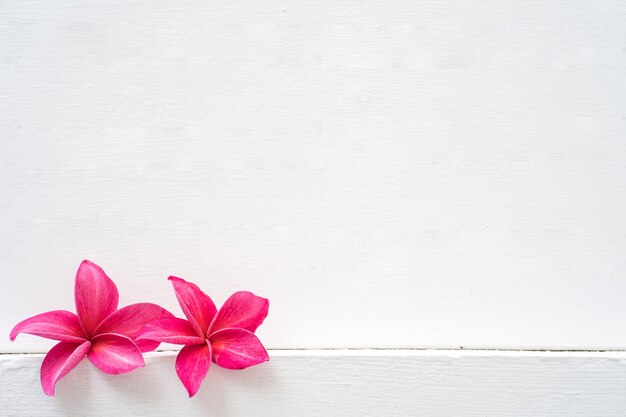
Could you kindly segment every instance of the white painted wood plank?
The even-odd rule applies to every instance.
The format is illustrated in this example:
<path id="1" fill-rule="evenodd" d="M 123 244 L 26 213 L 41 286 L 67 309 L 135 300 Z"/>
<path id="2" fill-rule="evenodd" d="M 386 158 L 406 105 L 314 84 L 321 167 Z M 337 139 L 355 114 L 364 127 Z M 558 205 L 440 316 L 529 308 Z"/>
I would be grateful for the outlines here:
<path id="1" fill-rule="evenodd" d="M 272 299 L 272 310 L 261 334 L 268 347 L 483 347 L 626 348 L 626 216 L 626 42 L 626 2 L 618 0 L 443 2 L 439 0 L 252 2 L 215 1 L 9 0 L 0 2 L 0 271 L 3 295 L 0 307 L 0 336 L 24 317 L 55 308 L 72 308 L 72 276 L 83 257 L 100 263 L 119 284 L 123 302 L 154 301 L 178 311 L 165 277 L 173 273 L 196 282 L 220 302 L 237 289 L 250 289 Z M 32 338 L 12 344 L 0 337 L 0 351 L 41 351 L 47 345 Z"/>
<path id="2" fill-rule="evenodd" d="M 47 398 L 40 390 L 38 374 L 42 355 L 0 355 L 0 412 L 4 416 L 48 417 L 133 415 L 138 416 L 272 416 L 276 417 L 359 416 L 387 416 L 542 417 L 583 416 L 623 417 L 626 412 L 626 354 L 622 352 L 574 353 L 569 352 L 425 351 L 350 351 L 272 351 L 270 363 L 238 372 L 212 368 L 197 397 L 189 399 L 174 373 L 174 352 L 147 354 L 147 367 L 126 375 L 114 377 L 104 375 L 86 361 L 58 384 L 56 398 Z"/>

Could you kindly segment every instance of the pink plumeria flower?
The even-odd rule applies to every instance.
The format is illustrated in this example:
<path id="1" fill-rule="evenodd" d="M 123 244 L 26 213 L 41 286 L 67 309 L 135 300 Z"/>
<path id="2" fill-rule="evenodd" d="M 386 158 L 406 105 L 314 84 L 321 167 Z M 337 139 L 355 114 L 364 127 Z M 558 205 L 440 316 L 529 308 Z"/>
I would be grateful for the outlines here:
<path id="1" fill-rule="evenodd" d="M 86 355 L 96 367 L 108 374 L 119 374 L 129 372 L 144 365 L 142 353 L 156 349 L 160 343 L 146 340 L 137 341 L 136 337 L 139 330 L 152 320 L 174 316 L 158 305 L 147 303 L 133 304 L 118 310 L 118 291 L 114 283 L 99 266 L 85 259 L 78 269 L 75 282 L 75 303 L 77 314 L 63 310 L 51 311 L 34 316 L 19 323 L 11 331 L 10 338 L 12 342 L 20 332 L 60 341 L 46 354 L 41 367 L 41 384 L 46 395 L 54 396 L 56 382 L 70 372 Z"/>
<path id="2" fill-rule="evenodd" d="M 179 378 L 187 390 L 190 397 L 196 394 L 209 369 L 211 361 L 224 368 L 231 369 L 243 369 L 269 360 L 269 355 L 253 331 L 260 326 L 267 315 L 269 307 L 269 301 L 250 292 L 244 291 L 237 292 L 230 296 L 218 312 L 211 298 L 194 284 L 172 276 L 167 278 L 172 282 L 177 298 L 187 320 L 176 318 L 161 318 L 150 323 L 139 333 L 138 340 L 148 340 L 185 345 L 178 354 L 175 367 Z"/>

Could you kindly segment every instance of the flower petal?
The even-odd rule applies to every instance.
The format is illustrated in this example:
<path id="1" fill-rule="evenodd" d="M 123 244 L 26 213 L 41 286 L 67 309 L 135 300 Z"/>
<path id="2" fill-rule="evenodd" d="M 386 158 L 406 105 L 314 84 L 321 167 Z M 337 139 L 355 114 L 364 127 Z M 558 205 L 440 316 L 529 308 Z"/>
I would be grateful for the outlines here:
<path id="1" fill-rule="evenodd" d="M 229 297 L 219 311 L 210 327 L 209 334 L 225 328 L 241 328 L 253 332 L 261 325 L 268 313 L 269 307 L 269 300 L 255 295 L 247 291 L 241 291 L 235 293 Z"/>
<path id="2" fill-rule="evenodd" d="M 57 310 L 40 314 L 24 320 L 16 325 L 11 332 L 10 339 L 13 342 L 19 333 L 27 333 L 50 339 L 80 344 L 87 340 L 81 327 L 79 320 L 76 314 L 63 310 Z"/>
<path id="3" fill-rule="evenodd" d="M 213 361 L 223 368 L 232 369 L 243 369 L 270 360 L 267 352 L 255 334 L 249 331 L 238 328 L 228 328 L 219 331 L 212 334 L 209 340 L 213 349 Z"/>
<path id="4" fill-rule="evenodd" d="M 167 278 L 172 282 L 176 296 L 185 315 L 198 334 L 204 338 L 207 333 L 209 325 L 214 317 L 217 310 L 211 298 L 203 292 L 194 284 L 173 276 Z"/>
<path id="5" fill-rule="evenodd" d="M 201 344 L 205 344 L 205 339 L 198 336 L 194 329 L 188 321 L 178 318 L 163 318 L 154 321 L 145 326 L 139 333 L 137 337 L 138 341 L 150 340 L 168 343 L 190 345 Z"/>
<path id="6" fill-rule="evenodd" d="M 161 342 L 159 342 L 151 340 L 140 340 L 134 339 L 133 341 L 140 350 L 142 353 L 149 352 L 156 350 L 159 346 Z"/>
<path id="7" fill-rule="evenodd" d="M 175 366 L 177 374 L 179 378 L 187 390 L 190 397 L 196 394 L 210 367 L 211 361 L 211 346 L 207 343 L 199 345 L 189 345 L 182 348 L 177 357 Z"/>
<path id="8" fill-rule="evenodd" d="M 98 324 L 117 309 L 119 295 L 116 286 L 99 266 L 85 259 L 81 264 L 76 275 L 75 290 L 75 302 L 78 315 L 81 325 L 87 336 L 91 336 Z"/>
<path id="9" fill-rule="evenodd" d="M 73 343 L 62 341 L 49 350 L 42 363 L 40 375 L 41 383 L 45 394 L 49 396 L 54 396 L 55 392 L 55 385 L 57 381 L 69 373 L 84 357 L 88 352 L 91 346 L 89 340 L 82 343 Z"/>
<path id="10" fill-rule="evenodd" d="M 97 367 L 104 372 L 110 374 L 119 374 L 129 372 L 139 367 L 144 367 L 144 361 L 140 350 L 131 339 L 122 335 L 109 333 L 105 333 L 94 337 L 92 340 L 92 347 L 88 355 L 89 360 Z"/>
<path id="11" fill-rule="evenodd" d="M 171 313 L 156 304 L 148 303 L 138 303 L 127 306 L 116 311 L 110 315 L 100 323 L 94 331 L 94 335 L 106 333 L 112 333 L 124 335 L 134 341 L 140 349 L 144 352 L 150 351 L 156 349 L 160 343 L 146 340 L 141 343 L 137 343 L 136 337 L 140 330 L 147 324 L 158 319 L 168 317 L 174 317 Z"/>

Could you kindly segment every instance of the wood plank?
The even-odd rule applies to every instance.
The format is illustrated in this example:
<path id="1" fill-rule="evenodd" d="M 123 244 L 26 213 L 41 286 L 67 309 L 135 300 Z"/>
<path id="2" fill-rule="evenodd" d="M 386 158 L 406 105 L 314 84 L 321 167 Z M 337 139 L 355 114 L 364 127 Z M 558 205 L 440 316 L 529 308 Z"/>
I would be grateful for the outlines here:
<path id="1" fill-rule="evenodd" d="M 147 366 L 130 374 L 114 377 L 102 374 L 86 360 L 57 385 L 57 397 L 45 397 L 39 384 L 38 375 L 42 355 L 0 355 L 0 414 L 7 417 L 18 416 L 45 417 L 134 415 L 139 416 L 271 416 L 275 417 L 364 416 L 388 416 L 541 417 L 584 416 L 623 417 L 626 413 L 626 352 L 536 352 L 389 350 L 306 350 L 302 351 L 272 351 L 270 363 L 238 372 L 212 368 L 198 395 L 190 400 L 174 372 L 174 352 L 159 352 L 147 355 Z"/>

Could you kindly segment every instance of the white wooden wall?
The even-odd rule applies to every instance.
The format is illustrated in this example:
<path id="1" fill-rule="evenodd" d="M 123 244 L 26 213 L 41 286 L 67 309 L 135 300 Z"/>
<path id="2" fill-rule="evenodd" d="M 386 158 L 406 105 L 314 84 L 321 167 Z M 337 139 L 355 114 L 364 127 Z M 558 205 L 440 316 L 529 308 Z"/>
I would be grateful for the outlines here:
<path id="1" fill-rule="evenodd" d="M 0 369 L 6 385 L 0 393 L 0 401 L 4 406 L 4 415 L 37 417 L 130 416 L 197 416 L 242 417 L 246 416 L 281 417 L 305 416 L 404 417 L 426 416 L 431 417 L 511 417 L 579 417 L 583 416 L 624 417 L 626 410 L 626 359 L 622 353 L 550 353 L 463 351 L 371 351 L 364 352 L 314 351 L 274 351 L 270 364 L 235 373 L 217 368 L 211 369 L 199 393 L 190 399 L 175 375 L 173 367 L 174 354 L 168 353 L 148 354 L 146 368 L 116 377 L 104 374 L 88 363 L 82 363 L 58 384 L 56 398 L 44 397 L 39 386 L 38 366 L 43 356 L 5 355 L 0 361 Z"/>
<path id="2" fill-rule="evenodd" d="M 163 401 L 179 398 L 190 416 L 208 412 L 198 403 L 217 405 L 222 415 L 247 415 L 267 398 L 268 415 L 325 415 L 387 415 L 460 415 L 474 416 L 626 415 L 624 353 L 549 357 L 482 355 L 461 360 L 453 352 L 424 354 L 394 349 L 626 349 L 626 2 L 617 0 L 523 1 L 358 0 L 332 1 L 3 0 L 0 4 L 0 273 L 3 284 L 0 327 L 0 353 L 24 353 L 0 356 L 0 415 L 36 415 L 34 403 L 46 402 L 39 415 L 81 415 L 81 405 L 111 416 L 106 400 L 110 395 L 140 414 L 169 409 Z M 154 301 L 180 314 L 166 275 L 174 274 L 197 283 L 220 303 L 234 290 L 249 289 L 271 299 L 270 316 L 258 332 L 273 357 L 271 363 L 233 375 L 217 371 L 207 382 L 228 394 L 191 403 L 169 379 L 172 394 L 126 390 L 173 370 L 171 353 L 153 354 L 154 366 L 119 379 L 100 376 L 85 363 L 76 375 L 90 375 L 87 384 L 72 374 L 60 382 L 57 399 L 44 398 L 35 380 L 41 356 L 52 343 L 24 335 L 9 343 L 8 332 L 19 320 L 50 309 L 73 309 L 73 278 L 83 257 L 99 263 L 119 285 L 122 305 L 138 301 Z M 444 384 L 430 385 L 422 375 L 446 355 Z M 531 406 L 509 394 L 514 390 L 540 400 Z M 317 351 L 330 348 L 389 349 L 382 351 Z M 429 408 L 429 400 L 446 402 L 439 408 Z M 274 349 L 304 349 L 302 355 Z M 397 403 L 384 402 L 393 389 Z"/>

